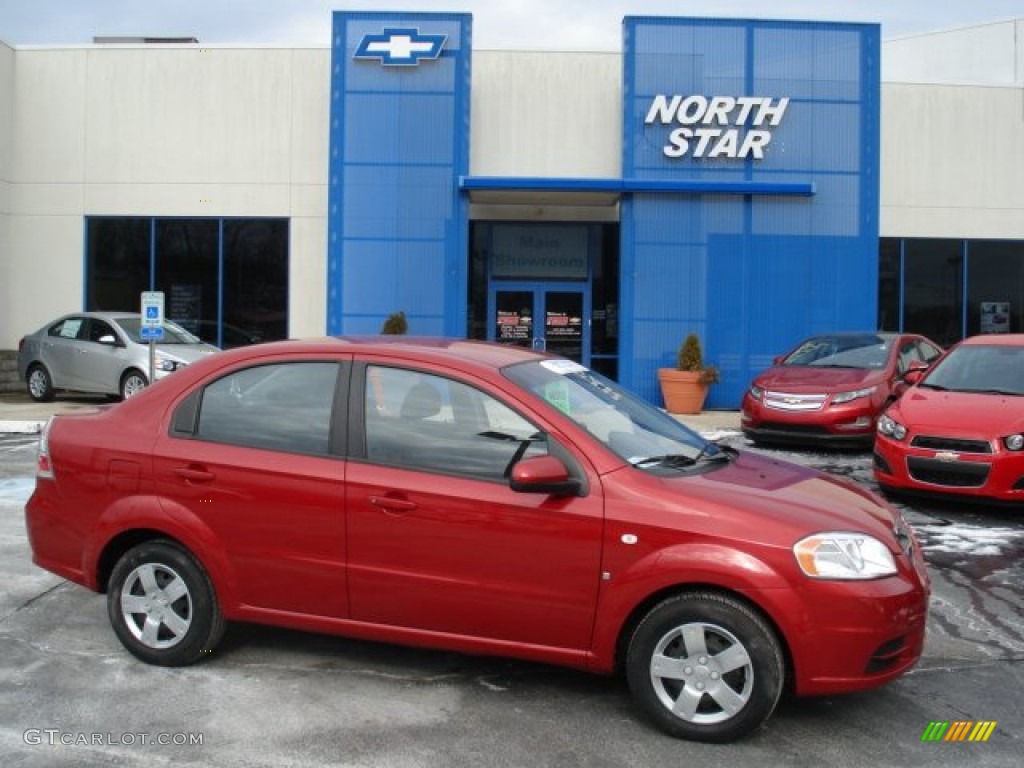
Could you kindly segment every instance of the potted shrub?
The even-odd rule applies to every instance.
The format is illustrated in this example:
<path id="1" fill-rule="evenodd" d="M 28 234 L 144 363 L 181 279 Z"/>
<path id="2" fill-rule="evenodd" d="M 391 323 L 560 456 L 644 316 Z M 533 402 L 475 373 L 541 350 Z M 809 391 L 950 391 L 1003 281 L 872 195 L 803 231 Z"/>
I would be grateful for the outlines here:
<path id="1" fill-rule="evenodd" d="M 666 409 L 669 413 L 680 414 L 695 414 L 701 412 L 706 397 L 708 386 L 719 381 L 719 371 L 714 365 L 705 365 L 700 341 L 696 334 L 690 332 L 679 349 L 676 368 L 660 368 L 658 373 Z"/>
<path id="2" fill-rule="evenodd" d="M 407 334 L 408 330 L 408 323 L 405 315 L 403 311 L 399 311 L 389 315 L 385 320 L 382 327 L 381 334 L 390 335 L 398 335 Z"/>

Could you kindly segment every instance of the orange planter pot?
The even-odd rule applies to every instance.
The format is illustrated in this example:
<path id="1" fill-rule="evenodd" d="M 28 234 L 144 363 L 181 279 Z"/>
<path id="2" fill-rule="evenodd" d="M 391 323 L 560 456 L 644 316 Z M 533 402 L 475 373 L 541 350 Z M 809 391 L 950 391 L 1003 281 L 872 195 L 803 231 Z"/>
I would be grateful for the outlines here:
<path id="1" fill-rule="evenodd" d="M 696 414 L 702 411 L 708 388 L 706 383 L 701 382 L 699 373 L 679 370 L 670 368 L 660 368 L 658 374 L 666 410 L 670 413 L 677 414 Z"/>

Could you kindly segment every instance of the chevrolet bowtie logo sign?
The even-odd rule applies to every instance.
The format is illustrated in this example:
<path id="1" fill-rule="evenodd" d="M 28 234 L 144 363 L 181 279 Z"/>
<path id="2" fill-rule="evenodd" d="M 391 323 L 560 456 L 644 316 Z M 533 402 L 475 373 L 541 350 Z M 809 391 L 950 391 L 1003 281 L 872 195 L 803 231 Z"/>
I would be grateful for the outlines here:
<path id="1" fill-rule="evenodd" d="M 418 65 L 422 59 L 438 59 L 447 37 L 443 34 L 422 34 L 414 28 L 385 29 L 382 34 L 368 34 L 363 37 L 354 55 L 354 59 L 378 59 L 383 65 Z"/>

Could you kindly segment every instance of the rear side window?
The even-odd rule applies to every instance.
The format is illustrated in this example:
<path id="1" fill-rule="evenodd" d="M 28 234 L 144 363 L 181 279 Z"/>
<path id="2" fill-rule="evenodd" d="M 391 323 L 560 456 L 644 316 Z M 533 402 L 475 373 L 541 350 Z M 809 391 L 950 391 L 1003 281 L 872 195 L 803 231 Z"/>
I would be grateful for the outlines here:
<path id="1" fill-rule="evenodd" d="M 282 364 L 264 365 L 237 371 L 207 386 L 201 400 L 196 438 L 204 440 L 241 446 L 304 454 L 328 454 L 330 450 L 331 419 L 340 366 L 332 362 L 292 362 Z"/>
<path id="2" fill-rule="evenodd" d="M 84 330 L 84 318 L 80 317 L 67 318 L 49 328 L 48 335 L 50 336 L 71 339 L 76 339 L 80 337 Z"/>

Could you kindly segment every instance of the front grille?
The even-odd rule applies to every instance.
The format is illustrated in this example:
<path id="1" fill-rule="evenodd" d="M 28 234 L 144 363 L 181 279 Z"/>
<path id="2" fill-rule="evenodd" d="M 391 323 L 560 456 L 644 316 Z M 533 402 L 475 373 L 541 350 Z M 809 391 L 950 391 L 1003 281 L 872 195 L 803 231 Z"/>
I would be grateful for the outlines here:
<path id="1" fill-rule="evenodd" d="M 789 433 L 815 435 L 829 435 L 828 430 L 818 425 L 812 425 L 794 424 L 771 422 L 763 422 L 761 428 L 764 430 Z"/>
<path id="2" fill-rule="evenodd" d="M 940 486 L 965 488 L 980 487 L 985 484 L 990 470 L 990 464 L 975 462 L 952 462 L 920 457 L 909 457 L 907 461 L 909 475 L 917 481 Z"/>
<path id="3" fill-rule="evenodd" d="M 922 435 L 914 437 L 911 444 L 915 447 L 941 451 L 948 451 L 964 453 L 992 454 L 992 446 L 988 441 L 980 440 L 932 436 Z"/>
<path id="4" fill-rule="evenodd" d="M 870 658 L 865 670 L 866 674 L 876 674 L 882 672 L 895 665 L 900 661 L 905 648 L 905 637 L 901 637 L 888 641 L 879 646 L 874 652 Z"/>
<path id="5" fill-rule="evenodd" d="M 815 411 L 823 409 L 827 394 L 797 394 L 765 390 L 763 397 L 765 407 L 777 410 L 790 411 Z"/>

